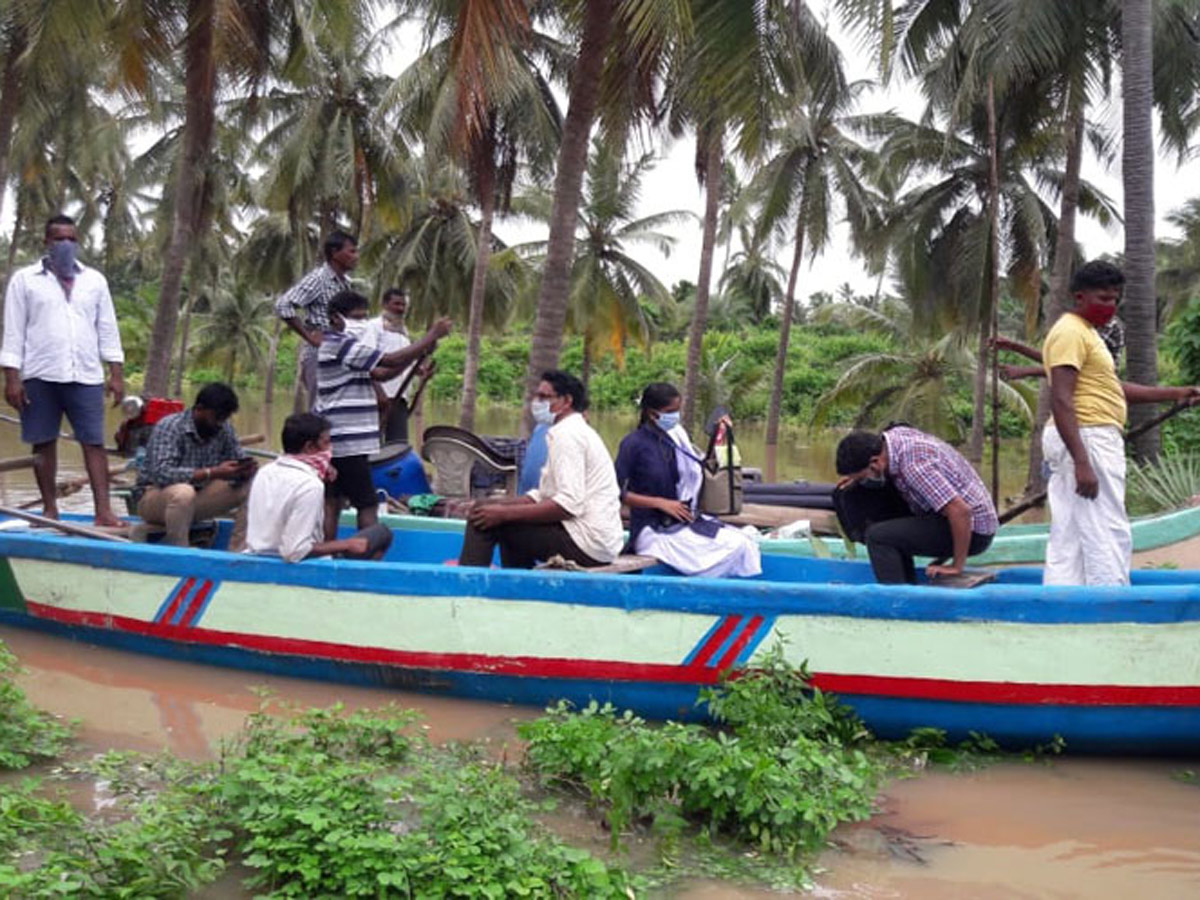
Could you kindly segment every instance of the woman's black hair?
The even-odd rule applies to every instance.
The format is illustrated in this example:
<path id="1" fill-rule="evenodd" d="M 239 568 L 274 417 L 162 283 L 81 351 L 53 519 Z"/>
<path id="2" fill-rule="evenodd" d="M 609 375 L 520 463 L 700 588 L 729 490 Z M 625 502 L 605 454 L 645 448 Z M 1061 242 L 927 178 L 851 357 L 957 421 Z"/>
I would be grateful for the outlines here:
<path id="1" fill-rule="evenodd" d="M 646 425 L 650 420 L 649 412 L 654 411 L 660 411 L 681 395 L 679 391 L 674 385 L 664 382 L 657 382 L 648 384 L 643 392 L 639 405 L 640 411 L 639 425 Z"/>

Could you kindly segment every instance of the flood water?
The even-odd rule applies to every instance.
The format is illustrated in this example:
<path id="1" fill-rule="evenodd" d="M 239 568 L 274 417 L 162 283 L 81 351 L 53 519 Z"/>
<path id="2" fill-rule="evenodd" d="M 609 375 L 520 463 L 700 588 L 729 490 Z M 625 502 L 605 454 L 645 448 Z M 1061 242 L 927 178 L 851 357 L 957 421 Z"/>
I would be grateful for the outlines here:
<path id="1" fill-rule="evenodd" d="M 1177 777 L 1188 770 L 1200 770 L 1200 761 L 1156 761 L 1059 758 L 1047 763 L 1003 763 L 972 773 L 929 772 L 887 784 L 880 798 L 878 813 L 871 821 L 836 830 L 832 847 L 821 855 L 813 897 L 835 900 L 892 898 L 918 900 L 1038 898 L 1200 898 L 1200 786 Z M 280 701 L 311 707 L 341 701 L 350 709 L 394 703 L 421 710 L 432 740 L 485 740 L 510 761 L 520 756 L 513 722 L 536 714 L 525 708 L 289 679 L 168 661 L 81 644 L 2 626 L 0 637 L 17 655 L 26 672 L 17 679 L 36 705 L 80 722 L 81 752 L 118 748 L 151 752 L 165 748 L 189 758 L 210 757 L 260 703 L 254 687 L 266 688 Z M 674 885 L 665 896 L 695 900 L 773 897 L 778 893 L 724 882 L 694 881 Z M 609 836 L 591 823 L 575 823 L 564 837 L 601 852 Z M 236 884 L 226 880 L 204 897 L 246 897 Z"/>
<path id="2" fill-rule="evenodd" d="M 834 452 L 841 433 L 829 430 L 815 431 L 794 426 L 783 426 L 777 453 L 777 481 L 835 482 Z M 241 408 L 232 420 L 239 435 L 263 435 L 265 440 L 256 447 L 278 450 L 282 422 L 291 411 L 290 392 L 280 391 L 273 406 L 266 405 L 261 395 L 241 391 Z M 1027 440 L 1013 439 L 1001 443 L 1000 496 L 1013 499 L 1022 492 L 1026 476 Z M 636 426 L 636 412 L 589 411 L 589 419 L 614 455 L 622 438 Z M 519 434 L 521 411 L 513 407 L 481 406 L 477 414 L 477 433 L 502 436 Z M 763 468 L 766 453 L 764 421 L 751 421 L 738 424 L 736 434 L 744 465 Z M 31 469 L 0 473 L 0 502 L 9 505 L 38 499 Z M 421 417 L 413 423 L 412 434 L 417 434 L 425 427 L 438 424 L 458 424 L 459 408 L 455 403 L 424 403 Z M 59 481 L 82 477 L 84 472 L 79 448 L 67 439 L 59 443 Z M 27 456 L 30 448 L 20 443 L 18 426 L 0 420 L 0 459 Z M 86 488 L 61 502 L 65 510 L 90 511 L 90 494 Z M 107 434 L 113 434 L 120 423 L 119 411 L 109 410 Z M 991 484 L 990 456 L 980 468 L 986 483 Z M 122 462 L 114 457 L 114 466 Z"/>

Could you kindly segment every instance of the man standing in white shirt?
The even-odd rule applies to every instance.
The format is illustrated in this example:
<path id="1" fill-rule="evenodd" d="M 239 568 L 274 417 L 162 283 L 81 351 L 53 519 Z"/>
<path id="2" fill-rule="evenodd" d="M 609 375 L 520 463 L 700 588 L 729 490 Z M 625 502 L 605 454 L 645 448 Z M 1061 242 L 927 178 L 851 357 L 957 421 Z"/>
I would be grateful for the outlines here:
<path id="1" fill-rule="evenodd" d="M 409 442 L 408 424 L 416 377 L 425 378 L 432 374 L 435 364 L 430 356 L 408 367 L 394 377 L 375 385 L 380 393 L 382 442 L 386 445 Z M 383 293 L 380 316 L 369 320 L 362 339 L 385 354 L 408 347 L 412 342 L 406 324 L 408 295 L 402 288 L 390 288 Z M 418 366 L 417 371 L 413 372 L 413 366 Z"/>
<path id="2" fill-rule="evenodd" d="M 81 446 L 94 500 L 96 525 L 121 525 L 111 508 L 104 440 L 104 393 L 111 393 L 116 406 L 124 396 L 123 353 L 112 301 L 104 275 L 77 262 L 78 236 L 74 219 L 58 214 L 46 222 L 45 253 L 41 261 L 13 272 L 5 297 L 3 344 L 0 348 L 0 365 L 5 371 L 5 398 L 21 414 L 22 440 L 32 445 L 36 459 L 35 474 L 46 517 L 57 518 L 57 440 L 64 412 Z M 103 366 L 106 362 L 110 371 L 106 382 Z"/>
<path id="3" fill-rule="evenodd" d="M 590 568 L 615 561 L 624 542 L 620 511 L 620 496 L 613 462 L 601 438 L 582 416 L 588 405 L 587 391 L 578 378 L 561 371 L 545 372 L 531 403 L 535 422 L 552 424 L 547 434 L 548 454 L 537 488 L 521 496 L 477 503 L 470 511 L 459 565 L 490 566 L 494 548 L 499 545 L 502 565 L 507 568 L 529 568 L 556 555 Z"/>
<path id="4" fill-rule="evenodd" d="M 391 531 L 379 522 L 346 539 L 324 540 L 325 486 L 333 481 L 331 423 L 323 417 L 309 412 L 290 415 L 285 421 L 282 432 L 283 456 L 259 470 L 251 488 L 248 503 L 247 553 L 280 557 L 289 562 L 298 562 L 307 558 L 340 554 L 348 558 L 377 559 L 382 557 L 391 544 Z"/>

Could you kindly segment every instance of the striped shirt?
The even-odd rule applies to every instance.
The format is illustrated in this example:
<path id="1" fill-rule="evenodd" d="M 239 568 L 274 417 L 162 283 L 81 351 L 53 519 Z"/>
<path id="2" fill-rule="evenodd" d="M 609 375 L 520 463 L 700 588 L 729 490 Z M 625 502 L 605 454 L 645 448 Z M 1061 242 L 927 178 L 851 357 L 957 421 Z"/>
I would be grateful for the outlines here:
<path id="1" fill-rule="evenodd" d="M 338 293 L 350 288 L 350 282 L 346 277 L 337 273 L 329 264 L 325 263 L 311 271 L 279 298 L 275 304 L 276 315 L 283 319 L 303 318 L 303 324 L 311 330 L 325 330 L 329 327 L 328 303 Z"/>
<path id="2" fill-rule="evenodd" d="M 917 513 L 937 513 L 956 498 L 960 498 L 970 507 L 972 532 L 983 535 L 995 534 L 999 525 L 994 505 L 981 479 L 966 459 L 942 440 L 910 427 L 898 426 L 890 428 L 883 433 L 888 452 L 888 474 L 912 510 Z"/>
<path id="3" fill-rule="evenodd" d="M 370 371 L 375 368 L 382 354 L 376 349 L 342 332 L 325 331 L 318 351 L 317 398 L 314 411 L 330 420 L 333 457 L 340 457 L 374 454 L 381 447 L 378 403 Z"/>

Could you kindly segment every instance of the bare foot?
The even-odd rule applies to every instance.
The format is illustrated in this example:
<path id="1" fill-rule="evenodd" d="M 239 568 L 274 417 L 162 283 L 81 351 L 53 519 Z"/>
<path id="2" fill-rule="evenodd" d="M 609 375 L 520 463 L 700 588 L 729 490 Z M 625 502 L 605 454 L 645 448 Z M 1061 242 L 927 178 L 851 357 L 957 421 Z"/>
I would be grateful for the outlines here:
<path id="1" fill-rule="evenodd" d="M 94 525 L 105 527 L 123 527 L 126 523 L 124 522 L 114 514 L 109 513 L 104 515 L 96 515 L 94 518 Z"/>
<path id="2" fill-rule="evenodd" d="M 42 516 L 45 518 L 58 520 L 60 516 L 57 507 L 47 507 L 43 509 Z"/>

